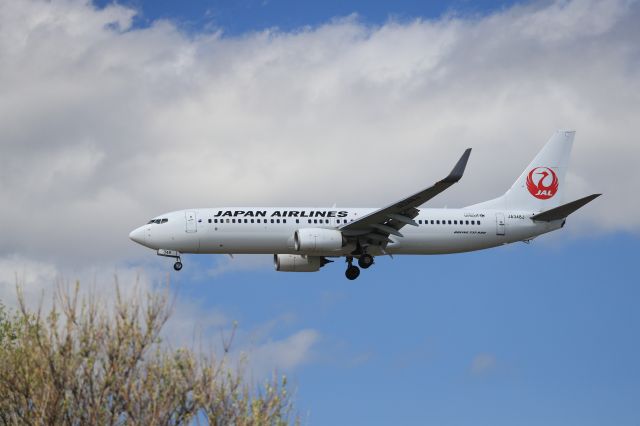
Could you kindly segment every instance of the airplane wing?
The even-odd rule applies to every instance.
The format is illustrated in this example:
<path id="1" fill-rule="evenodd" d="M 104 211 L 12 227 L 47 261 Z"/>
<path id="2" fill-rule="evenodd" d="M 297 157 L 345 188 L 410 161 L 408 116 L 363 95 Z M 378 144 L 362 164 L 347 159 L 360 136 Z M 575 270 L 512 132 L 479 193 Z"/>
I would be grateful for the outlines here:
<path id="1" fill-rule="evenodd" d="M 373 212 L 339 228 L 346 237 L 352 237 L 356 236 L 376 242 L 390 243 L 389 235 L 404 236 L 398 231 L 405 225 L 418 226 L 414 219 L 419 213 L 418 207 L 459 181 L 462 177 L 472 149 L 468 148 L 463 154 L 449 175 L 432 186 L 388 206 Z"/>
<path id="2" fill-rule="evenodd" d="M 546 211 L 539 213 L 530 217 L 535 221 L 545 221 L 549 222 L 551 221 L 563 219 L 569 216 L 569 215 L 585 205 L 601 195 L 602 194 L 592 194 L 592 195 L 585 197 Z"/>

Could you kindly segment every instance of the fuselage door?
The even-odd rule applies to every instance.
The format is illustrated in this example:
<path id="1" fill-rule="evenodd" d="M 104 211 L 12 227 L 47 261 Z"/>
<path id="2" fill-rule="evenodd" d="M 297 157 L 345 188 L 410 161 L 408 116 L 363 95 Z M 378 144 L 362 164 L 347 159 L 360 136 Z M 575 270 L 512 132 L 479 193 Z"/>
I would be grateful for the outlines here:
<path id="1" fill-rule="evenodd" d="M 503 213 L 496 213 L 496 234 L 500 236 L 504 236 L 505 234 L 505 217 Z"/>
<path id="2" fill-rule="evenodd" d="M 197 232 L 197 226 L 196 215 L 195 211 L 187 211 L 186 213 L 185 211 L 186 225 L 186 232 L 189 233 Z"/>

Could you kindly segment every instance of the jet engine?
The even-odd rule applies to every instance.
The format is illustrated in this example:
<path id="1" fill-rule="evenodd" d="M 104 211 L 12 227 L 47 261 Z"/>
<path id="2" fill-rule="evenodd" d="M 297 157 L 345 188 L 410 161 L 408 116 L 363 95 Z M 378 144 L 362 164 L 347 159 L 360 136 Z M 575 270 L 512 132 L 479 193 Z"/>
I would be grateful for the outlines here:
<path id="1" fill-rule="evenodd" d="M 286 254 L 274 254 L 274 265 L 276 271 L 287 272 L 316 272 L 323 266 L 331 261 L 319 256 L 309 256 Z"/>
<path id="2" fill-rule="evenodd" d="M 301 228 L 303 229 L 296 230 L 294 236 L 294 246 L 295 250 L 309 253 L 318 252 L 327 252 L 340 250 L 346 244 L 346 240 L 340 231 L 334 229 L 316 228 Z"/>

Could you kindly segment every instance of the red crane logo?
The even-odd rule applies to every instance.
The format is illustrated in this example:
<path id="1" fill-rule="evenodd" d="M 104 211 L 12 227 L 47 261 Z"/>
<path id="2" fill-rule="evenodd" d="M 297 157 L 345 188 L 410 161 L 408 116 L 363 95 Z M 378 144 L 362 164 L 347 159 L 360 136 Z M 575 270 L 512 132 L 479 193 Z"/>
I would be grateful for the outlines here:
<path id="1" fill-rule="evenodd" d="M 545 200 L 554 196 L 558 189 L 559 182 L 556 173 L 551 168 L 545 167 L 538 167 L 531 170 L 528 175 L 526 182 L 527 188 L 531 195 L 539 199 Z"/>

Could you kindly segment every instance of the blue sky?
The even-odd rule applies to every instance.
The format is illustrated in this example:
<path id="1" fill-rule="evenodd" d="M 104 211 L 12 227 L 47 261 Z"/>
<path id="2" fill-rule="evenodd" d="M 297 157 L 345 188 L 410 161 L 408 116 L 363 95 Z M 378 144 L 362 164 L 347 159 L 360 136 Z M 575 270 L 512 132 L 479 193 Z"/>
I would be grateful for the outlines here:
<path id="1" fill-rule="evenodd" d="M 402 20 L 410 20 L 418 18 L 429 19 L 437 18 L 445 13 L 469 14 L 481 14 L 500 9 L 516 3 L 515 1 L 479 1 L 461 0 L 444 2 L 401 0 L 392 2 L 366 1 L 348 1 L 330 0 L 321 2 L 286 0 L 242 0 L 208 1 L 190 0 L 178 2 L 170 0 L 147 1 L 141 0 L 124 0 L 118 3 L 132 6 L 141 11 L 138 21 L 138 25 L 147 25 L 157 19 L 167 19 L 179 22 L 185 30 L 196 32 L 201 29 L 211 27 L 222 28 L 225 34 L 234 35 L 276 27 L 284 31 L 294 30 L 307 26 L 316 26 L 327 22 L 335 18 L 356 14 L 365 22 L 373 24 L 382 24 L 390 18 Z M 98 0 L 96 4 L 102 6 L 110 4 L 110 0 Z"/>
<path id="2" fill-rule="evenodd" d="M 636 425 L 640 423 L 640 320 L 637 264 L 640 201 L 629 195 L 640 183 L 637 118 L 640 114 L 640 7 L 637 2 L 581 0 L 532 3 L 469 1 L 440 2 L 152 1 L 70 1 L 12 0 L 0 3 L 0 58 L 7 58 L 0 72 L 0 123 L 4 136 L 0 141 L 0 301 L 12 299 L 15 273 L 24 274 L 28 294 L 36 299 L 59 276 L 99 282 L 98 290 L 108 297 L 114 267 L 125 283 L 140 271 L 156 283 L 169 274 L 177 298 L 175 318 L 167 334 L 181 344 L 200 328 L 213 343 L 238 320 L 237 351 L 249 352 L 253 378 L 259 382 L 275 368 L 290 378 L 303 424 L 316 425 L 530 425 Z M 563 230 L 523 244 L 459 255 L 380 258 L 354 282 L 346 281 L 342 262 L 333 263 L 314 274 L 275 273 L 269 257 L 183 256 L 184 270 L 174 273 L 170 262 L 127 240 L 128 232 L 160 213 L 189 207 L 300 205 L 374 206 L 386 204 L 433 183 L 445 174 L 466 146 L 474 148 L 464 179 L 428 204 L 433 207 L 469 205 L 503 193 L 557 127 L 578 130 L 567 183 L 571 198 L 602 191 L 604 195 L 572 216 Z M 356 13 L 357 19 L 335 20 Z"/>
<path id="3" fill-rule="evenodd" d="M 285 313 L 294 315 L 292 326 L 317 329 L 322 334 L 314 358 L 292 375 L 298 388 L 298 406 L 312 424 L 480 424 L 567 425 L 634 424 L 638 418 L 636 404 L 640 390 L 640 368 L 638 364 L 640 321 L 636 302 L 640 294 L 633 269 L 638 243 L 637 237 L 621 234 L 571 239 L 564 235 L 542 237 L 530 246 L 522 244 L 476 253 L 442 256 L 381 259 L 355 282 L 347 282 L 342 276 L 342 265 L 330 265 L 317 274 L 275 274 L 267 270 L 228 273 L 212 280 L 190 279 L 190 270 L 207 267 L 209 260 L 188 255 L 188 267 L 179 279 L 185 291 L 195 291 L 204 302 L 231 308 L 241 323 L 261 323 Z M 287 333 L 287 325 L 276 331 Z"/>

